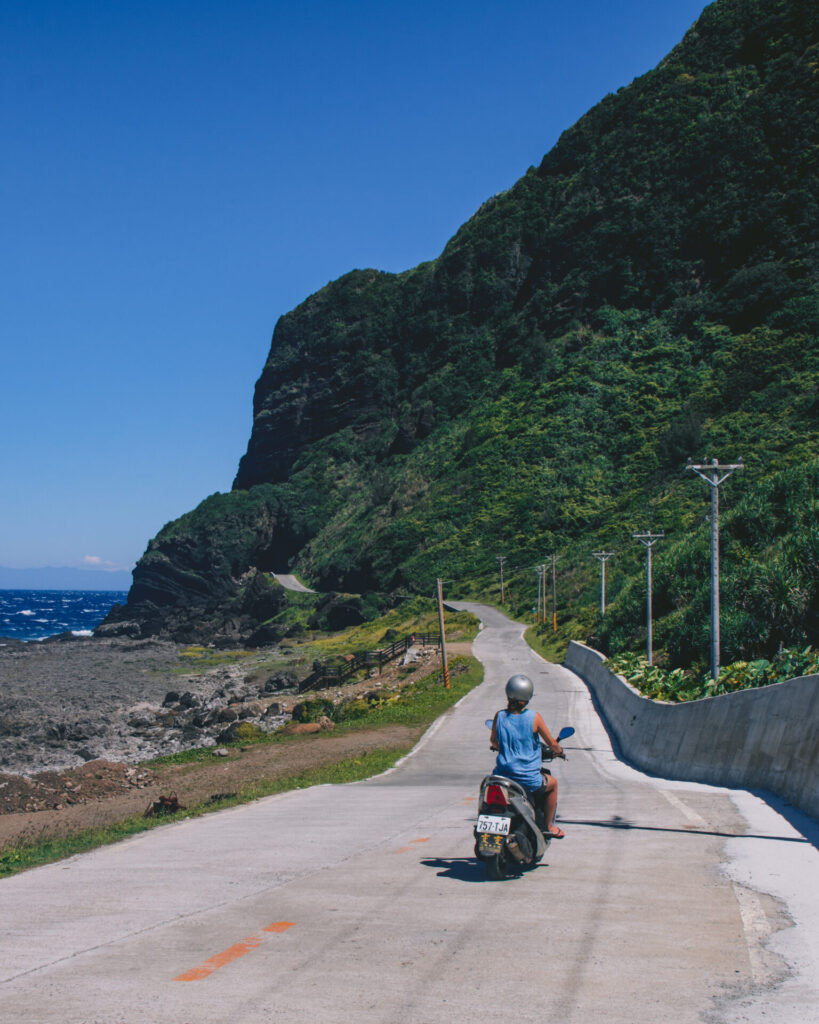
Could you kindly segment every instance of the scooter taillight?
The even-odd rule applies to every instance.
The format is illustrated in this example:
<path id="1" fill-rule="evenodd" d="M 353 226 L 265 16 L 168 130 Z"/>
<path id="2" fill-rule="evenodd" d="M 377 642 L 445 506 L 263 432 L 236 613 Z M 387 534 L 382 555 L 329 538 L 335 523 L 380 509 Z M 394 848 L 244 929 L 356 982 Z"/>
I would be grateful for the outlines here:
<path id="1" fill-rule="evenodd" d="M 489 805 L 499 805 L 506 806 L 508 802 L 505 791 L 498 785 L 493 784 L 486 787 L 484 798 L 484 802 Z"/>

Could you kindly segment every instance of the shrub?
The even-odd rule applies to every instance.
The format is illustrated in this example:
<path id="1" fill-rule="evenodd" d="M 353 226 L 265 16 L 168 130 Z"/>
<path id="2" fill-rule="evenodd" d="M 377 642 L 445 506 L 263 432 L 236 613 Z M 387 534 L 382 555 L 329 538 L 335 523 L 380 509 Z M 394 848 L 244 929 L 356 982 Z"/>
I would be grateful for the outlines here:
<path id="1" fill-rule="evenodd" d="M 624 676 L 629 683 L 649 698 L 671 702 L 688 701 L 773 684 L 804 675 L 819 674 L 819 653 L 809 646 L 803 649 L 784 649 L 771 660 L 740 661 L 721 667 L 718 679 L 677 668 L 669 671 L 656 665 L 649 665 L 645 656 L 633 654 L 621 654 L 606 660 L 606 665 L 614 672 Z"/>
<path id="2" fill-rule="evenodd" d="M 335 709 L 331 700 L 321 698 L 307 700 L 295 705 L 292 712 L 292 720 L 300 723 L 315 722 L 322 717 L 332 717 Z"/>

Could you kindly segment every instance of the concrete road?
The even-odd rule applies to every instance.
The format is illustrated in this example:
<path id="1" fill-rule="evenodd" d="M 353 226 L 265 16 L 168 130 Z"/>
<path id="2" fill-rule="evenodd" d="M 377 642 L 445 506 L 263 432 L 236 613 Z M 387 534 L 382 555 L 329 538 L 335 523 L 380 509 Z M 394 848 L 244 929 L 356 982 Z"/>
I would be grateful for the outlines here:
<path id="1" fill-rule="evenodd" d="M 485 627 L 474 647 L 486 666 L 486 681 L 430 730 L 410 757 L 389 773 L 364 783 L 294 792 L 177 825 L 0 882 L 0 1020 L 22 1024 L 261 1024 L 294 1022 L 432 1024 L 487 1017 L 572 1024 L 637 1024 L 762 1021 L 802 1024 L 816 1020 L 817 850 L 779 815 L 751 795 L 648 778 L 617 763 L 583 685 L 572 673 L 541 661 L 523 644 L 520 626 L 483 608 Z M 555 729 L 569 722 L 579 731 L 567 744 L 569 761 L 556 767 L 561 789 L 559 818 L 568 836 L 551 844 L 543 865 L 515 880 L 487 882 L 471 851 L 477 784 L 493 762 L 484 721 L 503 703 L 503 682 L 514 670 L 529 673 L 536 685 L 535 705 Z"/>
<path id="2" fill-rule="evenodd" d="M 294 591 L 304 593 L 315 593 L 315 591 L 307 587 L 292 574 L 280 574 L 272 573 L 273 578 L 281 585 L 285 588 Z"/>

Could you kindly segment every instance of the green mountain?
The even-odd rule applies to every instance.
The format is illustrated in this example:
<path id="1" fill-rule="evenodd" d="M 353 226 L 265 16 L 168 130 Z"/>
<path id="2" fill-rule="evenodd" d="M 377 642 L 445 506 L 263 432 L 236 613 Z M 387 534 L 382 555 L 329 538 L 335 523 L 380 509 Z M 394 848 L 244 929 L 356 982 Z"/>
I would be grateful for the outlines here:
<path id="1" fill-rule="evenodd" d="M 534 565 L 557 550 L 560 612 L 599 643 L 619 647 L 640 644 L 644 551 L 630 536 L 638 528 L 666 531 L 656 551 L 656 643 L 682 664 L 707 657 L 708 549 L 706 486 L 684 470 L 686 456 L 744 460 L 746 468 L 723 487 L 723 646 L 730 657 L 817 637 L 817 552 L 819 261 L 819 7 L 811 0 L 717 0 L 658 67 L 594 106 L 515 186 L 485 202 L 435 260 L 398 275 L 358 269 L 333 282 L 279 320 L 255 394 L 253 431 L 231 493 L 214 495 L 154 537 L 136 568 L 127 605 L 110 622 L 136 621 L 140 631 L 188 638 L 247 639 L 284 601 L 257 571 L 296 569 L 319 590 L 429 592 L 436 577 L 446 578 L 448 593 L 488 593 L 498 554 L 509 558 L 514 608 L 529 609 L 536 590 Z M 605 623 L 595 620 L 599 566 L 590 553 L 601 545 L 617 553 L 609 565 L 609 607 Z"/>

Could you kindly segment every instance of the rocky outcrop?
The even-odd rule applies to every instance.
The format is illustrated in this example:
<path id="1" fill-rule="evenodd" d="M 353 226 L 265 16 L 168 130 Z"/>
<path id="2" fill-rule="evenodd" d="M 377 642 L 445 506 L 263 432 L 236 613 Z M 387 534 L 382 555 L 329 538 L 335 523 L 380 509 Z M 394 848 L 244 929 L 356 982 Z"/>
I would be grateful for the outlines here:
<path id="1" fill-rule="evenodd" d="M 243 676 L 239 667 L 214 672 L 209 687 L 200 687 L 200 691 L 169 691 L 161 703 L 141 702 L 117 714 L 102 714 L 90 707 L 81 715 L 65 715 L 59 708 L 39 707 L 36 711 L 21 704 L 0 718 L 0 766 L 7 771 L 19 771 L 30 765 L 54 764 L 61 767 L 106 758 L 113 760 L 141 759 L 173 753 L 193 747 L 214 747 L 219 743 L 245 741 L 276 730 L 289 719 L 292 700 L 282 699 L 282 694 L 292 694 L 296 688 L 296 678 L 290 672 Z"/>
<path id="2" fill-rule="evenodd" d="M 159 537 L 154 543 L 158 546 L 138 564 L 134 572 L 135 581 L 126 605 L 116 605 L 95 631 L 97 636 L 141 638 L 154 637 L 185 643 L 212 643 L 219 647 L 262 646 L 275 643 L 284 636 L 284 629 L 268 622 L 284 608 L 286 600 L 283 590 L 265 574 L 253 566 L 247 567 L 237 578 L 225 572 L 208 575 L 204 571 L 182 570 L 161 548 L 162 541 Z M 183 577 L 189 582 L 189 589 L 179 583 Z"/>

